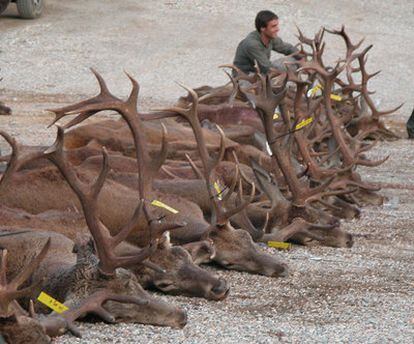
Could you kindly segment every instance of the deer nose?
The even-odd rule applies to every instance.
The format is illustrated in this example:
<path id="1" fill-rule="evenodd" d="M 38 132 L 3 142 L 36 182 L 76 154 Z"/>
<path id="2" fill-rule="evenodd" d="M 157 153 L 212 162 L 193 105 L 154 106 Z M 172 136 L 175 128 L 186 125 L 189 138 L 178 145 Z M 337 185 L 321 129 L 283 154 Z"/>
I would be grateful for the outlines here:
<path id="1" fill-rule="evenodd" d="M 176 318 L 174 320 L 174 326 L 172 327 L 179 328 L 183 328 L 187 323 L 187 316 L 186 312 L 180 309 L 177 309 L 176 311 L 170 314 L 171 319 L 172 318 Z"/>
<path id="2" fill-rule="evenodd" d="M 226 281 L 225 280 L 220 278 L 217 284 L 210 290 L 211 298 L 212 299 L 217 301 L 226 298 L 229 292 L 229 287 Z"/>
<path id="3" fill-rule="evenodd" d="M 287 277 L 289 274 L 289 270 L 287 266 L 288 265 L 280 264 L 276 267 L 276 268 L 272 275 L 270 276 L 275 277 Z"/>
<path id="4" fill-rule="evenodd" d="M 354 243 L 352 238 L 346 241 L 346 246 L 347 248 L 351 248 L 353 246 L 353 242 Z"/>

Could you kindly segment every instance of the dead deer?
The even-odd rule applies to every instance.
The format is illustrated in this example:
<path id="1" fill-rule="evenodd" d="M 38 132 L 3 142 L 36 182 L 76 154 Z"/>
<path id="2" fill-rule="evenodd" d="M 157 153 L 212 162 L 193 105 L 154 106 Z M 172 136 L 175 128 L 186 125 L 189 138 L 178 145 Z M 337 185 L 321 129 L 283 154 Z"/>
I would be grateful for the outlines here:
<path id="1" fill-rule="evenodd" d="M 202 269 L 193 263 L 192 259 L 184 249 L 172 246 L 165 242 L 154 247 L 158 254 L 153 256 L 162 267 L 166 272 L 155 272 L 151 269 L 139 269 L 141 281 L 145 281 L 145 286 L 154 286 L 165 292 L 181 293 L 216 300 L 220 300 L 226 297 L 229 289 L 227 283 L 213 274 Z M 11 178 L 9 185 L 5 186 L 0 196 L 5 203 L 13 207 L 19 206 L 32 213 L 37 213 L 58 207 L 62 210 L 78 206 L 79 202 L 63 181 L 58 171 L 51 167 L 39 171 L 33 170 L 26 171 L 31 177 L 19 176 Z M 111 230 L 116 232 L 121 227 L 129 226 L 126 219 L 137 216 L 133 206 L 138 202 L 142 202 L 136 194 L 129 189 L 113 183 L 104 183 L 109 185 L 102 184 L 98 202 L 96 206 L 102 220 Z M 130 242 L 143 246 L 151 239 L 146 218 L 141 216 L 135 219 L 135 223 L 131 229 L 132 234 L 127 236 Z M 193 206 L 187 201 L 182 208 L 189 212 L 193 212 L 193 216 L 199 213 L 199 222 L 190 223 L 194 229 L 190 236 L 199 238 L 209 226 L 202 217 L 201 211 Z M 156 218 L 169 218 L 166 211 L 153 206 L 145 205 L 150 208 Z M 24 162 L 32 161 L 40 154 L 35 152 L 22 153 Z M 83 173 L 79 176 L 88 183 L 94 179 L 93 175 Z M 172 196 L 172 201 L 164 200 L 168 195 L 161 199 L 168 204 L 180 202 L 179 198 Z M 180 226 L 187 225 L 182 221 L 188 221 L 187 217 L 183 216 L 179 218 L 175 217 Z M 59 140 L 54 145 L 63 145 L 63 131 L 59 129 Z M 18 154 L 18 145 L 8 138 L 13 147 L 16 154 Z M 64 233 L 74 239 L 77 229 L 73 228 L 71 233 Z M 29 193 L 37 195 L 38 199 L 35 203 L 30 198 Z M 144 198 L 146 203 L 152 197 L 158 197 L 153 193 Z M 205 247 L 209 243 L 199 242 L 200 247 Z M 108 157 L 105 153 L 104 163 L 108 165 Z M 152 190 L 145 184 L 145 193 Z M 21 188 L 22 192 L 16 194 L 16 188 Z M 102 203 L 107 205 L 107 209 L 102 208 Z M 132 124 L 136 134 L 138 129 Z M 39 174 L 47 177 L 39 179 Z M 62 173 L 64 180 L 68 177 Z M 23 162 L 15 163 L 22 166 Z M 136 87 L 133 92 L 139 92 Z M 67 169 L 74 168 L 65 165 Z M 40 184 L 36 190 L 36 183 Z M 147 157 L 146 163 L 150 164 Z M 105 103 L 101 107 L 105 109 Z M 44 182 L 48 183 L 46 188 Z M 101 86 L 106 88 L 106 84 Z M 187 226 L 191 231 L 191 226 Z M 11 164 L 16 162 L 12 160 Z M 167 287 L 167 278 L 169 282 Z"/>
<path id="2" fill-rule="evenodd" d="M 192 98 L 191 106 L 187 108 L 173 107 L 161 110 L 167 112 L 172 112 L 180 115 L 188 122 L 193 130 L 198 146 L 199 153 L 203 167 L 203 171 L 200 171 L 190 158 L 189 160 L 197 176 L 204 179 L 205 185 L 209 195 L 212 215 L 210 221 L 210 226 L 207 233 L 208 237 L 213 241 L 216 249 L 216 255 L 213 260 L 219 264 L 227 268 L 270 276 L 281 276 L 286 275 L 287 269 L 285 265 L 279 262 L 273 257 L 261 252 L 253 242 L 250 236 L 246 231 L 234 229 L 228 220 L 235 214 L 239 212 L 243 209 L 250 203 L 255 191 L 254 185 L 249 200 L 242 201 L 234 208 L 226 208 L 226 201 L 232 194 L 235 189 L 239 184 L 239 195 L 241 198 L 240 182 L 238 178 L 234 178 L 232 185 L 227 191 L 222 200 L 215 190 L 213 185 L 215 181 L 214 170 L 218 163 L 222 160 L 224 152 L 224 134 L 221 130 L 221 148 L 217 158 L 213 159 L 207 149 L 203 133 L 198 116 L 198 96 L 194 91 L 186 87 L 183 87 L 188 91 Z"/>
<path id="3" fill-rule="evenodd" d="M 0 245 L 13 254 L 9 268 L 11 275 L 15 274 L 20 266 L 31 256 L 23 256 L 14 253 L 21 252 L 36 252 L 49 237 L 51 241 L 50 249 L 34 275 L 35 280 L 44 280 L 30 298 L 36 299 L 41 290 L 59 300 L 71 309 L 75 307 L 96 292 L 102 290 L 109 295 L 118 295 L 120 300 L 126 300 L 125 303 L 111 302 L 105 303 L 102 312 L 107 311 L 102 318 L 106 321 L 115 322 L 134 322 L 181 328 L 186 324 L 186 314 L 180 309 L 161 300 L 155 298 L 142 289 L 135 275 L 125 269 L 117 269 L 111 277 L 99 269 L 100 260 L 96 257 L 100 249 L 91 240 L 81 240 L 75 245 L 73 241 L 57 233 L 36 231 L 22 230 L 7 231 L 3 230 L 0 234 Z M 48 310 L 36 303 L 38 310 L 45 312 Z M 139 259 L 135 251 L 133 255 L 125 258 L 135 257 Z"/>
<path id="4" fill-rule="evenodd" d="M 124 236 L 132 228 L 127 224 L 119 236 L 112 237 L 105 233 L 106 229 L 96 216 L 96 200 L 104 181 L 105 167 L 91 189 L 93 192 L 88 191 L 87 186 L 81 183 L 77 176 L 71 172 L 70 167 L 64 159 L 62 147 L 63 131 L 59 129 L 59 135 L 55 144 L 47 151 L 34 153 L 37 157 L 44 156 L 58 165 L 62 173 L 70 182 L 71 187 L 75 189 L 81 201 L 88 227 L 95 240 L 98 260 L 93 252 L 87 252 L 86 257 L 76 262 L 76 258 L 73 254 L 73 245 L 69 239 L 59 238 L 56 243 L 58 252 L 50 257 L 50 261 L 45 261 L 46 267 L 43 271 L 48 277 L 47 284 L 43 285 L 44 290 L 50 290 L 53 295 L 61 295 L 61 299 L 69 302 L 79 302 L 99 289 L 105 288 L 114 293 L 130 295 L 130 302 L 136 304 L 120 305 L 116 303 L 108 304 L 109 309 L 119 319 L 180 327 L 184 325 L 186 321 L 185 313 L 180 310 L 161 301 L 156 300 L 144 291 L 133 274 L 126 270 L 116 270 L 121 266 L 136 265 L 147 258 L 155 249 L 157 243 L 151 243 L 149 247 L 143 249 L 129 256 L 118 256 L 110 251 L 110 245 L 116 246 L 123 241 Z M 35 233 L 33 240 L 10 240 L 11 236 L 2 237 L 2 245 L 26 245 L 26 247 L 19 247 L 18 251 L 34 252 L 41 233 Z M 24 157 L 20 157 L 17 151 L 13 151 L 12 159 L 6 172 L 1 181 L 1 185 L 9 178 L 14 169 L 23 163 Z M 168 229 L 171 225 L 157 222 L 150 225 L 154 233 Z M 145 298 L 144 306 L 134 295 Z M 3 133 L 14 148 L 16 144 L 8 136 Z M 142 211 L 143 206 L 140 202 L 136 212 Z M 125 318 L 125 309 L 128 309 L 128 316 Z M 57 262 L 57 256 L 64 261 Z M 12 261 L 17 264 L 18 258 Z M 25 234 L 26 238 L 30 234 Z M 18 256 L 24 258 L 28 256 Z M 69 281 L 73 283 L 65 283 Z"/>
<path id="5" fill-rule="evenodd" d="M 19 299 L 33 297 L 34 292 L 43 281 L 34 276 L 36 271 L 41 265 L 47 255 L 51 245 L 50 237 L 37 256 L 32 259 L 22 270 L 20 266 L 18 271 L 13 278 L 11 282 L 7 282 L 10 276 L 8 269 L 10 265 L 7 260 L 7 250 L 3 248 L 2 251 L 0 273 L 0 331 L 7 343 L 49 343 L 51 337 L 55 337 L 63 334 L 68 330 L 80 338 L 81 334 L 73 322 L 80 317 L 87 313 L 94 313 L 107 320 L 111 320 L 114 318 L 101 306 L 106 302 L 110 300 L 121 302 L 131 302 L 131 298 L 120 296 L 116 294 L 111 294 L 106 290 L 101 290 L 92 295 L 79 304 L 66 311 L 62 314 L 57 313 L 46 316 L 40 316 L 35 313 L 32 298 L 29 304 L 29 312 L 25 311 L 18 302 Z M 34 282 L 22 289 L 20 287 L 29 279 L 33 279 Z M 7 234 L 13 235 L 15 233 L 1 233 L 3 236 Z"/>

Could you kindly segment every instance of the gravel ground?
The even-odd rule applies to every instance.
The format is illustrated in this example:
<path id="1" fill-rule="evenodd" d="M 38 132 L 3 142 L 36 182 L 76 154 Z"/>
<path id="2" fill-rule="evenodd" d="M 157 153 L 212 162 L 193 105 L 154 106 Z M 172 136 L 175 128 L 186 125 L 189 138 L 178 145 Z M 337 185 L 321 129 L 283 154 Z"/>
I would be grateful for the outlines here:
<path id="1" fill-rule="evenodd" d="M 45 144 L 53 141 L 53 131 L 45 128 L 51 117 L 44 109 L 69 103 L 96 92 L 95 82 L 87 68 L 94 67 L 104 75 L 116 95 L 125 96 L 130 88 L 122 72 L 125 68 L 138 78 L 142 87 L 142 106 L 146 108 L 172 103 L 182 93 L 173 81 L 178 80 L 195 87 L 203 84 L 218 85 L 227 81 L 216 66 L 232 61 L 234 50 L 239 40 L 252 29 L 252 22 L 257 11 L 264 8 L 274 9 L 282 19 L 282 38 L 294 43 L 294 22 L 310 36 L 322 25 L 337 27 L 344 22 L 355 41 L 365 35 L 367 44 L 374 44 L 369 61 L 369 71 L 383 69 L 383 74 L 373 80 L 371 89 L 378 90 L 375 99 L 387 108 L 405 101 L 405 106 L 387 122 L 397 131 L 404 133 L 404 123 L 413 107 L 412 91 L 414 43 L 412 39 L 414 6 L 412 1 L 347 1 L 311 1 L 307 0 L 279 1 L 141 1 L 125 0 L 121 2 L 90 0 L 57 1 L 49 0 L 43 17 L 35 21 L 18 20 L 13 4 L 0 18 L 0 74 L 4 79 L 0 84 L 0 99 L 13 108 L 14 116 L 0 118 L 0 126 L 26 144 Z M 130 343 L 141 342 L 164 343 L 273 343 L 278 341 L 292 343 L 338 342 L 367 343 L 412 343 L 414 336 L 414 282 L 413 181 L 414 143 L 406 139 L 391 143 L 381 143 L 370 155 L 375 157 L 389 154 L 391 159 L 376 169 L 361 169 L 366 179 L 394 184 L 394 188 L 384 188 L 381 192 L 390 199 L 383 207 L 365 207 L 360 219 L 343 223 L 343 227 L 356 235 L 354 247 L 350 249 L 312 248 L 295 247 L 289 252 L 268 251 L 285 258 L 292 271 L 288 278 L 276 279 L 214 269 L 231 283 L 231 293 L 226 301 L 217 303 L 193 298 L 160 296 L 187 309 L 189 317 L 189 324 L 182 330 L 127 324 L 113 326 L 101 324 L 80 324 L 84 337 L 81 341 L 67 335 L 58 339 L 55 343 Z M 327 57 L 337 57 L 342 44 L 339 40 L 329 39 Z"/>

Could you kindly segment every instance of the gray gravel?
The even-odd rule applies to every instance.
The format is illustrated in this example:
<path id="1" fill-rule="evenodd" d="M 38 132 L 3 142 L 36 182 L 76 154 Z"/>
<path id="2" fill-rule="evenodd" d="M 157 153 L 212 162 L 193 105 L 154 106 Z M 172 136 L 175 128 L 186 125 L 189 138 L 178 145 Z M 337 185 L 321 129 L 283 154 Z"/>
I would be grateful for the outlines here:
<path id="1" fill-rule="evenodd" d="M 117 96 L 126 96 L 130 87 L 122 72 L 125 68 L 138 78 L 142 87 L 142 107 L 147 108 L 171 103 L 182 93 L 173 81 L 178 80 L 195 87 L 204 84 L 217 85 L 227 81 L 216 66 L 231 62 L 237 42 L 250 30 L 256 11 L 265 8 L 274 9 L 282 19 L 282 37 L 294 43 L 294 22 L 310 36 L 322 25 L 337 27 L 344 22 L 355 41 L 365 35 L 367 44 L 374 44 L 369 61 L 369 71 L 382 69 L 383 73 L 373 81 L 371 89 L 378 91 L 375 97 L 385 108 L 405 101 L 406 105 L 388 121 L 394 130 L 404 133 L 404 123 L 413 107 L 412 91 L 414 43 L 412 36 L 414 25 L 414 5 L 412 1 L 317 1 L 302 0 L 288 1 L 178 1 L 170 0 L 158 1 L 48 0 L 44 17 L 33 22 L 16 19 L 13 4 L 0 18 L 0 74 L 4 79 L 0 84 L 0 99 L 13 108 L 14 116 L 0 118 L 0 126 L 26 144 L 45 144 L 53 141 L 53 132 L 45 128 L 51 117 L 44 109 L 69 103 L 96 92 L 95 81 L 87 69 L 92 66 L 100 70 Z M 387 162 L 375 169 L 361 169 L 366 179 L 409 186 L 411 190 L 400 188 L 381 190 L 389 199 L 383 207 L 365 207 L 361 218 L 343 224 L 344 228 L 357 235 L 352 249 L 312 248 L 295 247 L 291 252 L 278 252 L 268 249 L 286 260 L 293 271 L 288 278 L 276 279 L 220 270 L 218 274 L 226 278 L 231 285 L 231 293 L 226 301 L 217 303 L 198 299 L 160 296 L 188 310 L 189 324 L 182 330 L 177 330 L 132 324 L 109 325 L 99 324 L 80 324 L 84 337 L 81 341 L 67 335 L 58 339 L 56 343 L 246 343 L 250 342 L 327 343 L 345 342 L 360 343 L 412 343 L 414 336 L 414 284 L 413 177 L 414 143 L 405 139 L 397 142 L 380 144 L 370 155 L 374 157 L 392 156 Z M 327 56 L 332 59 L 339 56 L 334 50 L 343 46 L 339 40 L 329 40 Z"/>

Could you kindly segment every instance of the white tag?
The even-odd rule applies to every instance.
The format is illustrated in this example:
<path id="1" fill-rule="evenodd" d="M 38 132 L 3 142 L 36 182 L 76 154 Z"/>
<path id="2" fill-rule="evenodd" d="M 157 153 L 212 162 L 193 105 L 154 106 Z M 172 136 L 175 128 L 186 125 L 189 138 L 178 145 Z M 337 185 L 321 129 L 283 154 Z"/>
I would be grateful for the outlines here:
<path id="1" fill-rule="evenodd" d="M 267 152 L 271 157 L 273 153 L 272 152 L 269 144 L 266 140 L 266 148 Z"/>

